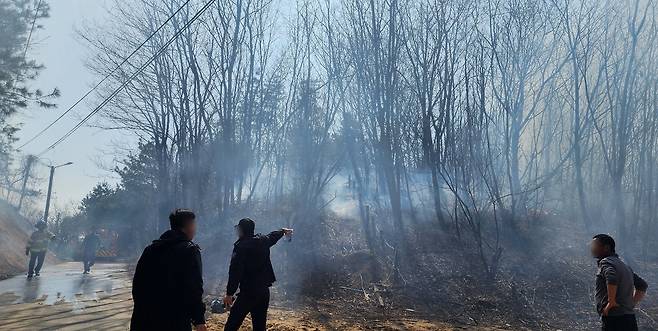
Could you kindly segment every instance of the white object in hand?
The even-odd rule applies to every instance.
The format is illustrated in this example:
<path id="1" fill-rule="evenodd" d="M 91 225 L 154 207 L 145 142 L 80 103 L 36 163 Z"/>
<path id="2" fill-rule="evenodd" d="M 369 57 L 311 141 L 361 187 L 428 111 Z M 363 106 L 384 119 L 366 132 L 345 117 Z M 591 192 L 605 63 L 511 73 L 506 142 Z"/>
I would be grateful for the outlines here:
<path id="1" fill-rule="evenodd" d="M 289 229 L 285 228 L 283 229 L 286 240 L 287 242 L 291 242 L 292 241 L 293 229 Z"/>

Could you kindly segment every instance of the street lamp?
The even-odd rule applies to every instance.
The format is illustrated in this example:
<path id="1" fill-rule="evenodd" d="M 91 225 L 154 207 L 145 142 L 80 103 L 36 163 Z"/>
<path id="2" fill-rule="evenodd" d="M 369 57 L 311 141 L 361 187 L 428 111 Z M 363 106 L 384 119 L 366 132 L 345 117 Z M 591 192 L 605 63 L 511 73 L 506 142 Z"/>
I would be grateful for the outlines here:
<path id="1" fill-rule="evenodd" d="M 69 162 L 56 166 L 50 165 L 50 169 L 49 185 L 48 188 L 47 197 L 43 220 L 43 221 L 47 223 L 48 221 L 49 208 L 51 197 L 53 180 L 55 169 L 60 167 L 67 166 L 73 164 L 73 162 Z"/>

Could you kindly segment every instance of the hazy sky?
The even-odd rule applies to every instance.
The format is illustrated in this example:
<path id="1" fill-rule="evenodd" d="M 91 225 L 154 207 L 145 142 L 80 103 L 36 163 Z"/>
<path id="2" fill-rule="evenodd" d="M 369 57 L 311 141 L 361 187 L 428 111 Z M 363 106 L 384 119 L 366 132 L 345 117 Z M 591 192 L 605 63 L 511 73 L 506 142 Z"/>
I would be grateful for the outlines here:
<path id="1" fill-rule="evenodd" d="M 18 135 L 20 139 L 16 146 L 20 145 L 57 117 L 86 92 L 97 79 L 84 66 L 87 50 L 77 37 L 76 29 L 84 26 L 85 22 L 105 19 L 107 14 L 105 9 L 111 2 L 107 0 L 50 0 L 51 17 L 41 22 L 44 27 L 34 38 L 31 52 L 35 58 L 46 66 L 35 85 L 47 92 L 56 87 L 61 90 L 61 96 L 56 102 L 59 106 L 55 109 L 30 109 L 23 115 L 18 116 L 14 119 L 24 125 Z M 119 133 L 87 127 L 83 127 L 54 150 L 42 156 L 42 163 L 37 166 L 38 174 L 45 179 L 48 175 L 48 170 L 45 164 L 62 164 L 70 161 L 75 164 L 57 169 L 54 182 L 54 201 L 59 208 L 77 203 L 98 181 L 116 182 L 112 173 L 102 168 L 112 168 L 115 157 L 111 153 L 116 145 L 125 141 Z M 78 121 L 81 115 L 89 112 L 98 102 L 97 98 L 90 97 L 88 101 L 77 106 L 74 113 L 70 113 L 40 138 L 24 148 L 23 153 L 38 154 L 66 132 Z M 43 180 L 42 192 L 47 190 L 47 180 Z"/>

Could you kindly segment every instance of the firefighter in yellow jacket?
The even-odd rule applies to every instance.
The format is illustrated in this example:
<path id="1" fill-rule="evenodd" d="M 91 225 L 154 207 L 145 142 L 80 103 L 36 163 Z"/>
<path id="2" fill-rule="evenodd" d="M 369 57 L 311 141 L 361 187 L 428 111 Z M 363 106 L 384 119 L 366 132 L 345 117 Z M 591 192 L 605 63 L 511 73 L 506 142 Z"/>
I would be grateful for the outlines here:
<path id="1" fill-rule="evenodd" d="M 37 230 L 33 232 L 26 247 L 26 255 L 30 256 L 27 278 L 31 278 L 36 275 L 38 276 L 43 265 L 49 242 L 55 238 L 53 234 L 47 230 L 47 224 L 43 221 L 39 221 L 36 225 Z"/>

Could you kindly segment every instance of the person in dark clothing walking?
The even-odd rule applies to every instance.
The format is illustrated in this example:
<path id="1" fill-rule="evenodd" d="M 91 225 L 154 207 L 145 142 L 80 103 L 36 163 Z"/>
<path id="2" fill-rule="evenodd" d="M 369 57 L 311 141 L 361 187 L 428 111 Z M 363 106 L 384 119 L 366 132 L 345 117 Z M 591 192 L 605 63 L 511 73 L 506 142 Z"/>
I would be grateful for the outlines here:
<path id="1" fill-rule="evenodd" d="M 291 237 L 293 230 L 284 228 L 266 235 L 255 234 L 255 222 L 248 218 L 239 221 L 236 230 L 239 238 L 235 243 L 229 269 L 229 276 L 224 303 L 227 307 L 231 307 L 228 319 L 225 326 L 224 331 L 234 331 L 238 330 L 247 314 L 251 314 L 252 323 L 254 331 L 261 331 L 266 330 L 266 322 L 270 296 L 269 289 L 276 280 L 270 258 L 270 247 L 276 244 L 284 235 Z M 234 304 L 234 295 L 238 289 L 240 290 Z"/>
<path id="2" fill-rule="evenodd" d="M 98 248 L 100 244 L 100 239 L 98 235 L 95 230 L 94 230 L 85 236 L 83 243 L 83 250 L 82 254 L 84 270 L 84 274 L 90 273 L 92 267 L 95 263 L 96 255 Z"/>
<path id="3" fill-rule="evenodd" d="M 186 209 L 176 209 L 169 217 L 171 229 L 162 234 L 160 239 L 156 240 L 144 250 L 137 264 L 134 275 L 132 292 L 134 305 L 130 329 L 134 331 L 151 330 L 167 331 L 190 330 L 193 324 L 197 331 L 205 331 L 205 305 L 202 300 L 203 291 L 202 264 L 199 246 L 192 242 L 196 232 L 195 214 L 191 211 Z"/>
<path id="4" fill-rule="evenodd" d="M 596 276 L 596 290 L 595 294 L 597 310 L 602 319 L 602 331 L 637 331 L 638 327 L 633 308 L 643 299 L 648 287 L 647 283 L 619 258 L 615 251 L 615 241 L 611 236 L 604 234 L 594 235 L 591 245 L 591 253 L 598 261 L 598 268 Z"/>

